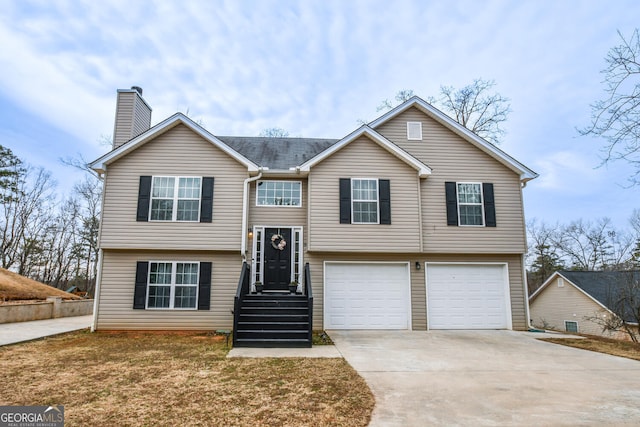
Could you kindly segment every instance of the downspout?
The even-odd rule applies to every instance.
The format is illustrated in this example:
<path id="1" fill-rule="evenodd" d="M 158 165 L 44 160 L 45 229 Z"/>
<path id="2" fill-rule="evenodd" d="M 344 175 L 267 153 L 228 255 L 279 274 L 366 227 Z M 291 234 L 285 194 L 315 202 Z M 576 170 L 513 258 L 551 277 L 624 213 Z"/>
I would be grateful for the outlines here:
<path id="1" fill-rule="evenodd" d="M 98 312 L 99 303 L 100 295 L 100 290 L 102 269 L 103 255 L 103 251 L 100 247 L 98 254 L 98 266 L 97 270 L 95 287 L 94 292 L 94 298 L 93 317 L 91 327 L 91 332 L 95 332 L 97 328 Z"/>
<path id="2" fill-rule="evenodd" d="M 101 286 L 101 281 L 103 258 L 103 251 L 101 245 L 102 223 L 104 212 L 104 208 L 106 188 L 106 170 L 102 173 L 98 173 L 97 176 L 100 181 L 102 181 L 103 185 L 101 203 L 100 224 L 98 236 L 98 264 L 96 273 L 94 293 L 94 298 L 93 317 L 90 331 L 95 332 L 97 328 L 98 314 Z"/>
<path id="3" fill-rule="evenodd" d="M 248 198 L 249 184 L 261 178 L 262 176 L 262 168 L 260 168 L 258 175 L 254 177 L 250 177 L 244 180 L 243 189 L 243 207 L 242 212 L 241 249 L 241 254 L 243 262 L 246 262 L 246 246 L 248 223 Z"/>

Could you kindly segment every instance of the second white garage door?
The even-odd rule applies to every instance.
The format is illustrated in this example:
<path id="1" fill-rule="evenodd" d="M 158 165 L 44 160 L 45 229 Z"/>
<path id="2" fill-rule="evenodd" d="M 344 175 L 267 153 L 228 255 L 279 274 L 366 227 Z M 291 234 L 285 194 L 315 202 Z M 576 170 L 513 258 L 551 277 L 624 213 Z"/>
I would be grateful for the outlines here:
<path id="1" fill-rule="evenodd" d="M 409 267 L 408 263 L 346 263 L 326 262 L 324 272 L 324 325 L 325 329 L 410 329 L 410 288 Z"/>
<path id="2" fill-rule="evenodd" d="M 429 329 L 511 329 L 510 301 L 509 297 L 507 268 L 505 264 L 448 264 L 426 263 L 427 295 L 427 313 Z"/>

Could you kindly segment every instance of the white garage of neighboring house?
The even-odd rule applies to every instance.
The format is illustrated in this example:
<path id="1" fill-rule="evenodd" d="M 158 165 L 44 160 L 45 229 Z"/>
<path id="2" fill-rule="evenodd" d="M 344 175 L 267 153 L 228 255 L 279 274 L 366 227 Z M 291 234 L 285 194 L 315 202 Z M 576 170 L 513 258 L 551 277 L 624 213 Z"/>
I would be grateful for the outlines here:
<path id="1" fill-rule="evenodd" d="M 429 329 L 512 329 L 510 299 L 507 264 L 499 263 L 426 263 L 427 311 Z"/>
<path id="2" fill-rule="evenodd" d="M 409 262 L 350 262 L 328 261 L 324 263 L 324 329 L 370 329 L 411 330 L 411 274 Z M 456 263 L 426 262 L 425 267 L 428 329 L 512 329 L 507 263 Z"/>

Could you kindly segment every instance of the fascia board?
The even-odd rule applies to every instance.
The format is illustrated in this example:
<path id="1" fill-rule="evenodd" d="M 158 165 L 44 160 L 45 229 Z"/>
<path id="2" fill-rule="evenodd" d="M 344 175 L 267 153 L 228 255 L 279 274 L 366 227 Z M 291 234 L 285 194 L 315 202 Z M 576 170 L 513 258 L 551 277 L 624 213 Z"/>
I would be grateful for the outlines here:
<path id="1" fill-rule="evenodd" d="M 415 96 L 368 124 L 373 129 L 388 121 L 411 107 L 415 106 L 432 118 L 451 130 L 517 173 L 519 174 L 521 181 L 526 182 L 535 178 L 539 175 L 497 147 L 478 136 L 457 122 L 447 115 L 420 98 Z"/>
<path id="2" fill-rule="evenodd" d="M 88 164 L 90 167 L 98 172 L 104 172 L 108 164 L 124 156 L 132 151 L 179 124 L 183 124 L 212 144 L 217 147 L 240 163 L 247 167 L 249 172 L 258 172 L 259 166 L 237 152 L 203 128 L 181 113 L 176 113 L 153 127 L 146 132 L 131 140 L 94 161 Z"/>
<path id="3" fill-rule="evenodd" d="M 428 166 L 416 159 L 380 134 L 366 125 L 363 125 L 341 140 L 313 158 L 304 163 L 299 167 L 302 172 L 309 172 L 312 167 L 329 157 L 350 143 L 362 136 L 367 135 L 388 151 L 417 170 L 420 177 L 425 177 L 431 174 L 431 170 Z"/>

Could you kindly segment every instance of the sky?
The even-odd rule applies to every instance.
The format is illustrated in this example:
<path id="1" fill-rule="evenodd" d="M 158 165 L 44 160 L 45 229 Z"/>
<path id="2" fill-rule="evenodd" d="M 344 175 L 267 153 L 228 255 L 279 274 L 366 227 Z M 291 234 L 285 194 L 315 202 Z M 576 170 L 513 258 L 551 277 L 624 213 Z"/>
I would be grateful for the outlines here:
<path id="1" fill-rule="evenodd" d="M 524 188 L 525 217 L 552 224 L 609 217 L 619 227 L 625 227 L 633 209 L 640 208 L 640 187 L 628 187 L 631 166 L 619 162 L 600 167 L 604 141 L 579 135 L 577 129 L 589 125 L 591 104 L 604 96 L 601 72 L 608 49 L 620 43 L 618 31 L 628 38 L 638 24 L 640 4 L 637 0 L 587 1 L 568 0 L 424 1 L 286 1 L 192 1 L 188 0 L 60 1 L 0 0 L 0 143 L 31 164 L 50 170 L 62 195 L 82 178 L 81 173 L 62 165 L 59 159 L 80 156 L 91 161 L 110 149 L 102 141 L 112 136 L 117 89 L 140 86 L 153 110 L 152 125 L 179 111 L 204 125 L 214 135 L 256 136 L 265 128 L 280 127 L 299 137 L 341 138 L 360 126 L 359 120 L 371 121 L 380 115 L 375 108 L 404 88 L 424 98 L 438 95 L 441 86 L 463 87 L 478 78 L 496 81 L 495 91 L 510 99 L 511 110 L 501 148 L 541 175 Z"/>

